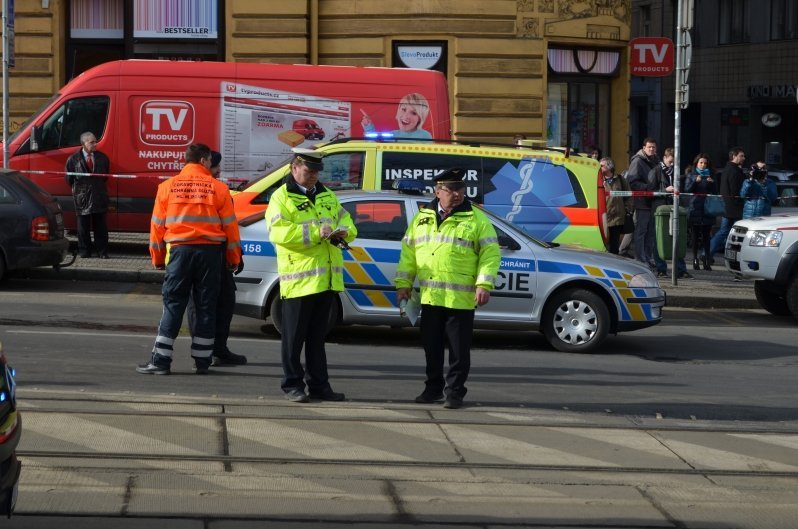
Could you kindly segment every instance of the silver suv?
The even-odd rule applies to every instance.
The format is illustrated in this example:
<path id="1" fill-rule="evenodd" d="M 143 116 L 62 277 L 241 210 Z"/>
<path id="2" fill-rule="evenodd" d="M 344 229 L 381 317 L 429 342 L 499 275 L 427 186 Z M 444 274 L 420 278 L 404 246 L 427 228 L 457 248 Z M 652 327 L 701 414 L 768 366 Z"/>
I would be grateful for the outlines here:
<path id="1" fill-rule="evenodd" d="M 780 213 L 771 216 L 741 220 L 735 223 L 727 239 L 725 250 L 725 263 L 728 270 L 736 275 L 754 279 L 755 295 L 761 307 L 775 315 L 792 315 L 798 319 L 798 213 Z"/>

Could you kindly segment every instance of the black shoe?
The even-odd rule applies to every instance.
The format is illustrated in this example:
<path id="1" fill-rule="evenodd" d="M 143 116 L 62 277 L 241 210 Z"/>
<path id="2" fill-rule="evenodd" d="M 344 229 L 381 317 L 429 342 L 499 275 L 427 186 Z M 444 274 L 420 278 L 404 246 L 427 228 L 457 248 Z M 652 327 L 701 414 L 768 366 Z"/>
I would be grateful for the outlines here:
<path id="1" fill-rule="evenodd" d="M 663 278 L 668 276 L 667 272 L 661 271 L 657 271 L 656 273 L 656 277 L 659 278 Z"/>
<path id="2" fill-rule="evenodd" d="M 331 389 L 327 390 L 319 393 L 311 391 L 309 393 L 309 397 L 314 400 L 331 401 L 345 401 L 345 393 L 339 393 L 335 392 Z"/>
<path id="3" fill-rule="evenodd" d="M 698 258 L 694 258 L 693 263 L 693 268 L 694 270 L 698 270 L 700 269 L 700 265 L 699 260 Z"/>
<path id="4" fill-rule="evenodd" d="M 102 259 L 108 259 L 110 258 L 108 253 L 104 252 L 99 255 L 99 257 Z"/>
<path id="5" fill-rule="evenodd" d="M 166 366 L 161 366 L 148 362 L 149 363 L 137 366 L 136 371 L 139 373 L 143 374 L 166 375 L 170 375 L 170 367 Z"/>
<path id="6" fill-rule="evenodd" d="M 694 277 L 686 271 L 682 271 L 678 276 L 678 278 L 685 279 L 693 279 Z"/>
<path id="7" fill-rule="evenodd" d="M 445 401 L 443 407 L 447 409 L 460 409 L 463 405 L 463 400 L 459 398 L 452 396 L 448 396 Z"/>
<path id="8" fill-rule="evenodd" d="M 248 362 L 246 356 L 233 353 L 228 349 L 223 350 L 225 351 L 214 352 L 212 358 L 212 366 L 237 365 L 244 365 Z"/>
<path id="9" fill-rule="evenodd" d="M 196 375 L 207 375 L 209 372 L 209 366 L 203 365 L 196 365 L 193 369 Z"/>
<path id="10" fill-rule="evenodd" d="M 309 399 L 303 390 L 296 388 L 290 390 L 285 392 L 285 398 L 291 402 L 302 403 L 308 403 Z"/>
<path id="11" fill-rule="evenodd" d="M 84 258 L 90 258 L 91 256 L 92 255 L 88 252 L 80 252 L 79 255 L 79 257 Z"/>
<path id="12" fill-rule="evenodd" d="M 444 396 L 442 392 L 434 394 L 424 391 L 414 399 L 416 403 L 425 404 L 430 404 L 438 402 L 443 400 Z"/>
<path id="13" fill-rule="evenodd" d="M 712 267 L 708 264 L 704 264 L 703 269 L 706 271 L 712 271 Z"/>

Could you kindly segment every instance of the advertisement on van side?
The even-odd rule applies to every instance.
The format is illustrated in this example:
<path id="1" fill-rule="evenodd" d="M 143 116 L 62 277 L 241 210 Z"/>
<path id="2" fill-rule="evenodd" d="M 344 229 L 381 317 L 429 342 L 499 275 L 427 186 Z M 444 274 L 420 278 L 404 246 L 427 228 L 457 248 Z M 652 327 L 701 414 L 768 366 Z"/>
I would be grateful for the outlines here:
<path id="1" fill-rule="evenodd" d="M 310 141 L 331 137 L 350 135 L 351 103 L 304 94 L 232 82 L 224 80 L 221 85 L 220 151 L 222 155 L 222 171 L 229 177 L 251 179 L 274 167 L 291 155 L 291 149 Z"/>

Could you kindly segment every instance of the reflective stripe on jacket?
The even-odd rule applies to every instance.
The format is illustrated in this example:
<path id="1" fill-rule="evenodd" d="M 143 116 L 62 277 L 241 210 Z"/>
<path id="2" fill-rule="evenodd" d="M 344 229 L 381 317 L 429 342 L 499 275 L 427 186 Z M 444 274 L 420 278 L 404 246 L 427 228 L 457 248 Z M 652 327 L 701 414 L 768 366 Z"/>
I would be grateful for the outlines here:
<path id="1" fill-rule="evenodd" d="M 474 309 L 476 287 L 493 290 L 501 258 L 496 232 L 485 214 L 467 202 L 460 206 L 448 217 L 438 224 L 437 215 L 437 201 L 433 201 L 429 206 L 418 213 L 408 228 L 402 243 L 402 249 L 395 282 L 396 288 L 411 288 L 417 277 L 421 292 L 421 303 L 456 309 Z"/>
<path id="2" fill-rule="evenodd" d="M 280 279 L 280 294 L 282 298 L 293 298 L 314 294 L 328 290 L 343 291 L 343 251 L 320 236 L 321 224 L 329 224 L 333 230 L 339 227 L 347 227 L 346 242 L 356 239 L 357 231 L 349 214 L 340 204 L 335 195 L 321 184 L 317 184 L 313 203 L 292 181 L 277 189 L 272 196 L 265 214 L 270 241 L 275 245 L 278 272 Z"/>
<path id="3" fill-rule="evenodd" d="M 167 245 L 198 244 L 224 244 L 226 249 L 226 261 L 229 267 L 237 267 L 241 259 L 241 251 L 239 230 L 230 193 L 227 186 L 213 177 L 207 168 L 198 163 L 188 163 L 179 174 L 159 184 L 151 221 L 150 236 L 150 252 L 153 264 L 159 266 L 165 264 Z"/>

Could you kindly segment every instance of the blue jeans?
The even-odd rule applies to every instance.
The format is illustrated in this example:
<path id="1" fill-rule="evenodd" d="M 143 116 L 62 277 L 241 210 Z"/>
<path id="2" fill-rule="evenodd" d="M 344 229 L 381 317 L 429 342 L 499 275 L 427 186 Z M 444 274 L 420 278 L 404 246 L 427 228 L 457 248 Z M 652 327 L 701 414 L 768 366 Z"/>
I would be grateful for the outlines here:
<path id="1" fill-rule="evenodd" d="M 710 244 L 710 249 L 711 255 L 707 257 L 708 260 L 717 253 L 725 249 L 726 240 L 734 223 L 741 219 L 722 217 L 720 228 L 716 234 L 712 238 Z"/>
<path id="2" fill-rule="evenodd" d="M 170 366 L 172 359 L 175 342 L 178 336 L 190 294 L 193 298 L 196 310 L 196 325 L 192 335 L 191 354 L 197 366 L 206 367 L 210 365 L 214 342 L 216 319 L 216 309 L 222 263 L 221 254 L 224 246 L 217 244 L 211 245 L 172 245 L 162 287 L 163 310 L 153 350 L 152 363 L 161 366 Z"/>

